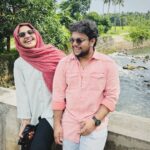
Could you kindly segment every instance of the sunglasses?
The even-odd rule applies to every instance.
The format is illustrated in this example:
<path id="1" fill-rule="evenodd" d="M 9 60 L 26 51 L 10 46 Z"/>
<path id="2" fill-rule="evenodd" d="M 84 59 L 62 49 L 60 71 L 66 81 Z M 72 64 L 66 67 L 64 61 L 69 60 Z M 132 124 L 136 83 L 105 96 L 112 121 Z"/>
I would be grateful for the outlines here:
<path id="1" fill-rule="evenodd" d="M 76 40 L 76 43 L 80 45 L 81 43 L 87 40 L 88 39 L 83 39 L 79 38 L 75 39 L 74 38 L 70 38 L 70 42 L 73 44 Z"/>
<path id="2" fill-rule="evenodd" d="M 27 30 L 26 32 L 22 32 L 18 33 L 18 36 L 22 38 L 23 37 L 25 37 L 26 33 L 30 35 L 32 35 L 34 32 L 33 28 L 32 30 Z"/>

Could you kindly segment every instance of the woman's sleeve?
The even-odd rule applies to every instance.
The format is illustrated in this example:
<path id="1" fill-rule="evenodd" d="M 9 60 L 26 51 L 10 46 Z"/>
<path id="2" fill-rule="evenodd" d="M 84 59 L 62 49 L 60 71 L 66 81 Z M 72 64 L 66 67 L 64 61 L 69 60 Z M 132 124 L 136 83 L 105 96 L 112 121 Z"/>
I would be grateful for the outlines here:
<path id="1" fill-rule="evenodd" d="M 23 72 L 19 66 L 21 64 L 17 64 L 17 62 L 15 62 L 14 67 L 14 78 L 16 90 L 17 107 L 17 117 L 21 119 L 29 119 L 31 118 L 31 114 L 29 102 L 28 95 L 25 84 L 24 76 Z"/>

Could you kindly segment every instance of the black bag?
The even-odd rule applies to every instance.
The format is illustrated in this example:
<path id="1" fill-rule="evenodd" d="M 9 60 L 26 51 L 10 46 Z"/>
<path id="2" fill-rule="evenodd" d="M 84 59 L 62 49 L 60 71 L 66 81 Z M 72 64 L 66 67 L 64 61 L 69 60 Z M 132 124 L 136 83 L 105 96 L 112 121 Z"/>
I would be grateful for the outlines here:
<path id="1" fill-rule="evenodd" d="M 34 132 L 35 134 L 36 128 L 38 126 L 30 125 L 30 124 L 26 126 L 22 134 L 23 136 L 23 137 L 19 139 L 18 144 L 19 145 L 21 145 L 21 150 L 29 150 L 31 143 L 34 137 L 34 133 L 32 139 L 28 139 L 30 138 L 28 137 L 30 132 Z"/>

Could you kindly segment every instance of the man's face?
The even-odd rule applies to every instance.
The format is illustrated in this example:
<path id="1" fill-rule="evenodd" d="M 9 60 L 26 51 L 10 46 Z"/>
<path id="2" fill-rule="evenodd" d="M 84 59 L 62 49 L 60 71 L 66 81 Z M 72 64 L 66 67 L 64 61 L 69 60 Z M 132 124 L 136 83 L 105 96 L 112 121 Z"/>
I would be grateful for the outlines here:
<path id="1" fill-rule="evenodd" d="M 34 48 L 36 45 L 36 34 L 35 36 L 34 30 L 27 26 L 21 26 L 18 33 L 18 37 L 22 46 L 26 48 Z"/>
<path id="2" fill-rule="evenodd" d="M 74 55 L 78 58 L 87 57 L 89 55 L 91 47 L 92 49 L 93 50 L 92 46 L 90 46 L 94 43 L 90 40 L 89 40 L 88 36 L 84 34 L 77 32 L 73 32 L 70 41 L 71 42 Z"/>

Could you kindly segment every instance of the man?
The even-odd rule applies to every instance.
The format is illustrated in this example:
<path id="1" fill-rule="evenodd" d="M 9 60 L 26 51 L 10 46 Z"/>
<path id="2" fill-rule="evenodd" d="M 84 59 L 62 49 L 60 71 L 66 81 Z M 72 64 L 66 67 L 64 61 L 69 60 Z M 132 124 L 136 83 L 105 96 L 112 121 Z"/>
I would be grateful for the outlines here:
<path id="1" fill-rule="evenodd" d="M 72 45 L 73 53 L 61 60 L 57 67 L 54 78 L 53 89 L 53 96 L 52 107 L 54 111 L 54 135 L 56 144 L 61 144 L 63 140 L 63 150 L 103 150 L 106 141 L 107 135 L 107 125 L 108 121 L 107 116 L 109 112 L 114 111 L 116 102 L 118 98 L 119 92 L 119 78 L 116 64 L 112 59 L 105 55 L 96 52 L 94 48 L 96 44 L 98 35 L 98 31 L 95 22 L 88 20 L 84 20 L 73 24 L 70 27 L 70 31 L 72 35 L 70 41 Z"/>

